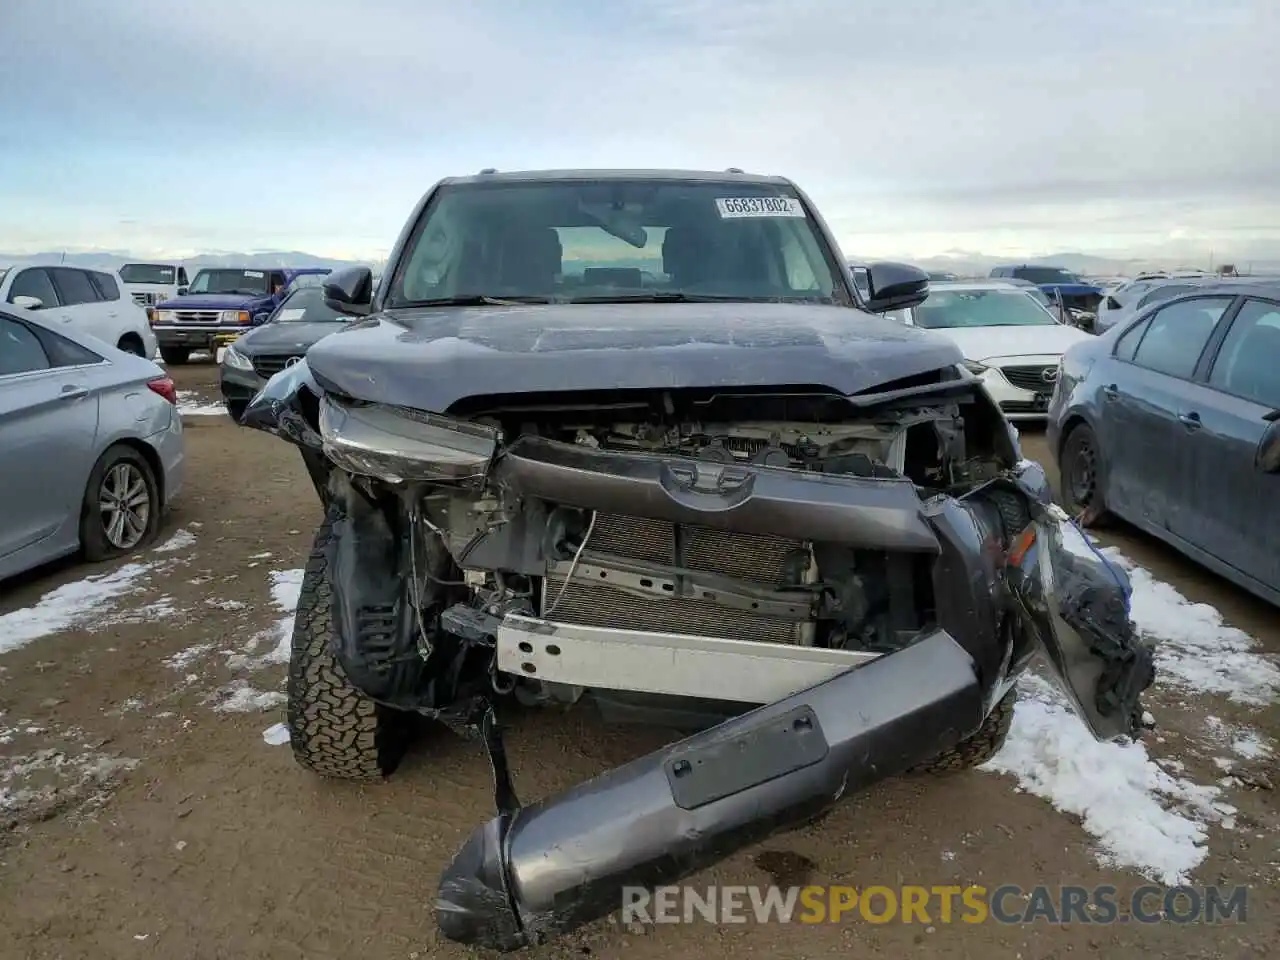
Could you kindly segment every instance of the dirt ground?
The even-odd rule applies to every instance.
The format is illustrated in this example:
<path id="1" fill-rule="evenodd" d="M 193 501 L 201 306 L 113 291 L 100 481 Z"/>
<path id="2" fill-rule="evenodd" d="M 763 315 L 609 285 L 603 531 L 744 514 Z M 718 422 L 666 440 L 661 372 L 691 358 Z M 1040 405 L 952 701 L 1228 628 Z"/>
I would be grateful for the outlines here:
<path id="1" fill-rule="evenodd" d="M 264 743 L 263 731 L 281 718 L 282 666 L 270 656 L 281 611 L 272 604 L 270 572 L 301 568 L 319 515 L 316 500 L 293 448 L 216 416 L 188 416 L 188 481 L 161 538 L 183 529 L 195 538 L 187 547 L 147 557 L 153 566 L 105 623 L 74 625 L 0 656 L 0 757 L 38 758 L 21 780 L 25 801 L 0 812 L 0 958 L 410 958 L 475 956 L 436 935 L 431 906 L 439 873 L 459 844 L 492 811 L 490 772 L 479 747 L 445 734 L 427 737 L 387 784 L 365 787 L 322 781 L 293 765 L 288 747 Z M 530 952 L 533 957 L 722 958 L 929 957 L 1034 960 L 1092 957 L 1242 958 L 1280 955 L 1276 797 L 1265 758 L 1228 797 L 1237 810 L 1234 830 L 1211 828 L 1208 856 L 1194 882 L 1250 885 L 1249 917 L 1242 925 L 932 925 L 714 926 L 703 924 L 624 929 L 609 921 Z M 822 824 L 750 848 L 696 879 L 694 883 L 1003 884 L 1113 883 L 1124 891 L 1145 882 L 1134 872 L 1100 867 L 1092 840 L 1074 819 L 992 772 L 970 772 L 947 779 L 901 779 L 848 799 Z M 564 716 L 526 713 L 506 735 L 518 791 L 527 802 L 648 751 L 668 738 L 661 730 L 600 727 L 586 710 Z M 1124 533 L 1107 535 L 1137 562 L 1280 653 L 1278 614 L 1149 541 Z M 1162 692 L 1149 704 L 1161 728 L 1151 752 L 1177 758 L 1209 784 L 1222 775 L 1197 743 L 1206 715 L 1199 703 Z M 100 571 L 69 562 L 0 586 L 0 614 L 35 605 L 51 590 Z M 212 365 L 173 370 L 180 387 L 216 399 Z M 1274 740 L 1280 733 L 1275 706 L 1251 712 L 1249 724 Z M 1043 439 L 1030 435 L 1028 453 L 1044 456 Z M 1214 713 L 1229 720 L 1234 708 L 1222 702 Z"/>

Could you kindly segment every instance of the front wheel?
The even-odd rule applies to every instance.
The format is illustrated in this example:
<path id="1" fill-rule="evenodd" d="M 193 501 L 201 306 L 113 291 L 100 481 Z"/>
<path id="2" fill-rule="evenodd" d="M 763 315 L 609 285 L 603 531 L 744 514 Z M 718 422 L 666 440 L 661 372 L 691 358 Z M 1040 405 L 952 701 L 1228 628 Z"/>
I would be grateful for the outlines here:
<path id="1" fill-rule="evenodd" d="M 1106 517 L 1106 509 L 1102 491 L 1103 464 L 1101 452 L 1095 433 L 1087 424 L 1080 423 L 1071 429 L 1062 444 L 1059 460 L 1061 497 L 1068 512 L 1086 526 L 1095 525 Z"/>
<path id="2" fill-rule="evenodd" d="M 353 686 L 332 651 L 336 637 L 332 613 L 332 588 L 329 577 L 328 548 L 333 536 L 331 515 L 326 517 L 318 530 L 304 573 L 296 614 L 287 682 L 287 711 L 294 759 L 302 766 L 323 776 L 354 781 L 378 781 L 392 773 L 402 758 L 408 742 L 410 716 L 376 703 Z"/>
<path id="3" fill-rule="evenodd" d="M 83 499 L 80 523 L 80 538 L 86 560 L 96 562 L 116 558 L 144 546 L 154 537 L 159 527 L 162 506 L 159 486 L 154 472 L 145 457 L 135 448 L 119 443 L 106 450 L 92 469 Z"/>
<path id="4" fill-rule="evenodd" d="M 1017 696 L 1016 689 L 1010 691 L 998 702 L 977 732 L 936 757 L 913 768 L 912 773 L 944 774 L 977 767 L 985 763 L 997 754 L 1008 736 L 1012 723 Z"/>

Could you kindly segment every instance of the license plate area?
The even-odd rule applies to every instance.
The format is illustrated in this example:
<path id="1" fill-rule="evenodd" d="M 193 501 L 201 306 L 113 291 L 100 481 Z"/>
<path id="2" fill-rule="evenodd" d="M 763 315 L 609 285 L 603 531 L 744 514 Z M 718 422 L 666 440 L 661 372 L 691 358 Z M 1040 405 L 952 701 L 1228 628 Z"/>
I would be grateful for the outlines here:
<path id="1" fill-rule="evenodd" d="M 674 800 L 681 809 L 692 810 L 820 762 L 828 755 L 829 747 L 815 712 L 809 706 L 800 706 L 782 715 L 773 717 L 733 737 L 700 747 L 683 750 L 666 761 L 664 768 Z"/>

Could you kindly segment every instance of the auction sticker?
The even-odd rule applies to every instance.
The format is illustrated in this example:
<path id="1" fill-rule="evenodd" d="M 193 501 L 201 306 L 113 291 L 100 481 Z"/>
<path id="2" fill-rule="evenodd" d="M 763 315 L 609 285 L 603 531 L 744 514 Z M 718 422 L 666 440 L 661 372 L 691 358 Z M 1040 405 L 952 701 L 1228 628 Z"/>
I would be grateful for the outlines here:
<path id="1" fill-rule="evenodd" d="M 784 197 L 743 197 L 739 198 L 717 198 L 716 202 L 721 218 L 750 218 L 773 217 L 805 218 L 805 212 L 799 199 Z"/>

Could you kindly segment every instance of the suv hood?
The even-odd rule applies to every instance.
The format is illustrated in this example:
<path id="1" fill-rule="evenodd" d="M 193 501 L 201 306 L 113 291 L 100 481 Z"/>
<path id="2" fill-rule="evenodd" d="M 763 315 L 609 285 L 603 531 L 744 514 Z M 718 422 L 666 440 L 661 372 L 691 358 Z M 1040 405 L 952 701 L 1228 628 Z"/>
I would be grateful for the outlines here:
<path id="1" fill-rule="evenodd" d="M 181 309 L 216 310 L 247 309 L 270 300 L 269 294 L 253 295 L 231 294 L 197 294 L 179 297 L 156 304 L 156 309 L 175 310 Z"/>
<path id="2" fill-rule="evenodd" d="M 825 387 L 848 395 L 962 362 L 962 353 L 949 339 L 847 307 L 780 303 L 646 304 L 627 303 L 423 308 L 389 311 L 354 324 L 317 343 L 307 354 L 309 370 L 327 387 L 358 399 L 440 412 L 471 396 L 581 390 L 794 386 Z"/>

